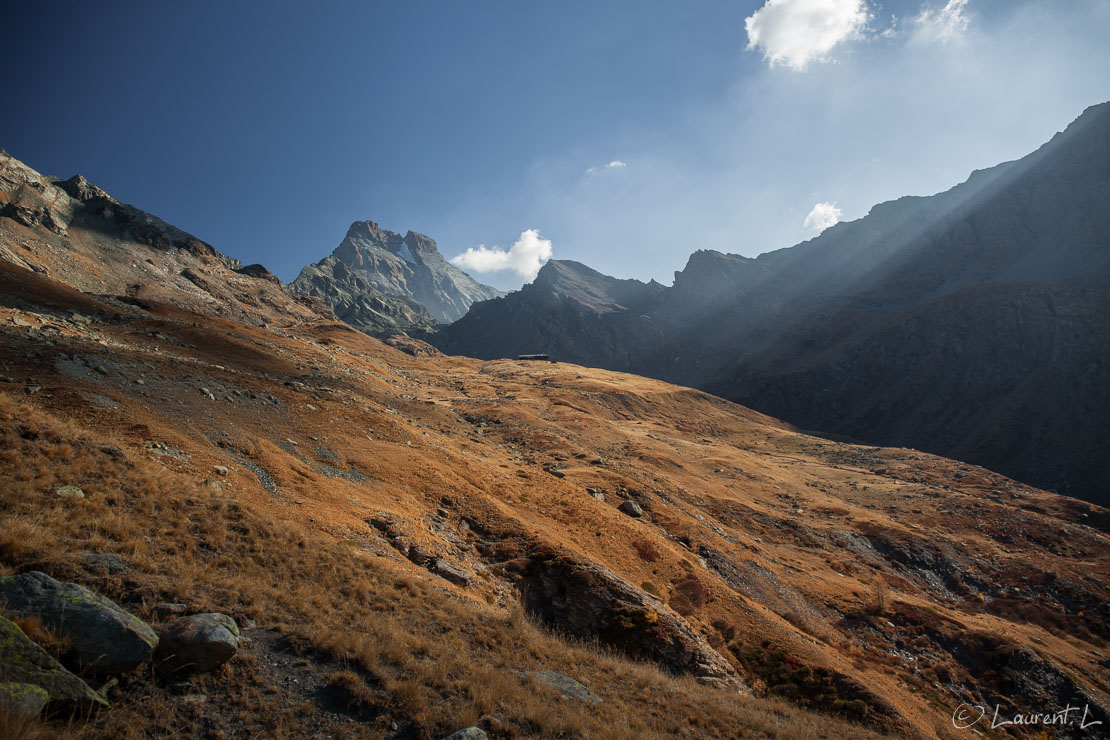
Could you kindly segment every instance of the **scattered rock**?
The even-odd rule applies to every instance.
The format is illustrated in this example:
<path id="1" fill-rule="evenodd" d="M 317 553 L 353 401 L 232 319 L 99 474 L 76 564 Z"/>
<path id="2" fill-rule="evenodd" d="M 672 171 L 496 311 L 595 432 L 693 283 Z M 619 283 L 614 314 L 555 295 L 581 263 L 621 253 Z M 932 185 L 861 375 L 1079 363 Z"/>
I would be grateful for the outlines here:
<path id="1" fill-rule="evenodd" d="M 41 688 L 48 694 L 50 702 L 68 708 L 85 708 L 97 706 L 107 706 L 107 702 L 81 679 L 71 673 L 27 637 L 17 625 L 4 617 L 0 617 L 0 663 L 4 668 L 5 677 L 9 682 L 6 687 L 30 684 Z"/>
<path id="2" fill-rule="evenodd" d="M 214 470 L 218 475 L 223 476 L 227 476 L 229 473 L 227 466 L 215 465 Z"/>
<path id="3" fill-rule="evenodd" d="M 432 560 L 433 556 L 418 545 L 413 544 L 408 548 L 407 558 L 416 565 L 423 566 Z"/>
<path id="4" fill-rule="evenodd" d="M 156 656 L 160 669 L 168 673 L 190 672 L 201 673 L 213 670 L 231 659 L 238 650 L 239 629 L 232 617 L 219 613 L 206 613 L 179 618 L 158 628 L 159 640 Z"/>
<path id="5" fill-rule="evenodd" d="M 588 703 L 602 703 L 603 699 L 592 692 L 585 686 L 576 680 L 555 671 L 544 670 L 540 671 L 526 672 L 536 681 L 560 692 L 565 698 L 578 700 Z"/>
<path id="6" fill-rule="evenodd" d="M 629 516 L 635 518 L 639 518 L 643 516 L 643 511 L 640 505 L 635 502 L 630 500 L 627 500 L 620 505 L 619 510 Z"/>
<path id="7" fill-rule="evenodd" d="M 469 587 L 472 583 L 472 577 L 467 573 L 459 568 L 440 558 L 436 558 L 431 567 L 431 571 L 442 578 L 463 587 Z"/>
<path id="8" fill-rule="evenodd" d="M 131 670 L 150 657 L 159 639 L 149 626 L 111 601 L 75 583 L 62 583 L 41 572 L 33 571 L 21 575 L 0 579 L 0 600 L 9 612 L 20 617 L 34 616 L 50 629 L 71 643 L 75 661 L 80 666 L 110 673 L 126 672 Z"/>
<path id="9" fill-rule="evenodd" d="M 545 471 L 555 477 L 560 479 L 565 478 L 565 474 L 561 471 L 554 468 L 545 468 Z"/>
<path id="10" fill-rule="evenodd" d="M 182 603 L 161 603 L 156 605 L 153 610 L 156 616 L 163 618 L 174 617 L 184 615 L 187 610 L 187 605 Z"/>
<path id="11" fill-rule="evenodd" d="M 110 575 L 120 574 L 130 572 L 131 568 L 125 564 L 120 556 L 114 553 L 79 553 L 75 556 L 89 565 L 106 572 Z"/>
<path id="12" fill-rule="evenodd" d="M 79 487 L 72 485 L 63 485 L 51 489 L 54 494 L 59 497 L 69 499 L 84 499 L 86 496 L 85 492 Z"/>
<path id="13" fill-rule="evenodd" d="M 126 459 L 126 455 L 120 447 L 113 445 L 106 444 L 99 447 L 99 451 L 115 459 Z"/>
<path id="14" fill-rule="evenodd" d="M 475 727 L 469 727 L 457 731 L 446 737 L 442 740 L 488 740 L 489 736 L 486 732 L 479 728 Z"/>
<path id="15" fill-rule="evenodd" d="M 0 712 L 18 719 L 30 719 L 38 716 L 49 702 L 50 697 L 48 692 L 40 686 L 28 683 L 9 682 L 0 684 Z"/>

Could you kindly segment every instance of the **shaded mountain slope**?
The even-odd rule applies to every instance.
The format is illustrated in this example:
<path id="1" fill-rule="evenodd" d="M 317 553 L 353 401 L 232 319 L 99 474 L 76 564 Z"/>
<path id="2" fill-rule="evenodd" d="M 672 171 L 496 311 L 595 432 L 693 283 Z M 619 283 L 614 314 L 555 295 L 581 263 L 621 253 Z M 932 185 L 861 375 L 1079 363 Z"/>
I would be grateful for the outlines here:
<path id="1" fill-rule="evenodd" d="M 1110 251 L 1110 123 L 1110 105 L 1095 107 L 1038 152 L 1009 167 L 1009 172 L 858 281 L 855 295 L 788 321 L 755 352 L 748 352 L 701 385 L 809 428 L 917 447 L 966 459 L 1075 496 L 1103 503 L 1110 501 L 1110 462 L 1100 451 L 1110 427 L 1110 282 L 1107 278 Z"/>
<path id="2" fill-rule="evenodd" d="M 611 278 L 574 261 L 550 260 L 540 271 L 536 279 L 518 291 L 491 301 L 475 303 L 466 316 L 440 332 L 433 340 L 443 351 L 467 354 L 482 358 L 512 357 L 529 353 L 547 353 L 556 358 L 612 369 L 629 369 L 642 363 L 662 336 L 659 329 L 641 316 L 638 309 L 650 305 L 664 289 L 660 284 Z"/>
<path id="3" fill-rule="evenodd" d="M 706 250 L 695 252 L 670 288 L 659 288 L 632 307 L 601 312 L 549 308 L 553 292 L 536 288 L 478 306 L 434 341 L 445 350 L 485 358 L 512 356 L 521 347 L 534 347 L 572 361 L 641 374 L 706 389 L 812 429 L 954 455 L 1069 494 L 1101 502 L 1110 501 L 1110 467 L 1100 449 L 1110 409 L 1104 388 L 1110 386 L 1105 316 L 1110 313 L 1106 276 L 1110 253 L 1110 103 L 1092 107 L 1048 143 L 1025 158 L 973 173 L 965 183 L 931 197 L 909 197 L 875 206 L 865 218 L 833 226 L 815 239 L 753 259 Z M 1036 435 L 1027 431 L 1040 418 Z"/>

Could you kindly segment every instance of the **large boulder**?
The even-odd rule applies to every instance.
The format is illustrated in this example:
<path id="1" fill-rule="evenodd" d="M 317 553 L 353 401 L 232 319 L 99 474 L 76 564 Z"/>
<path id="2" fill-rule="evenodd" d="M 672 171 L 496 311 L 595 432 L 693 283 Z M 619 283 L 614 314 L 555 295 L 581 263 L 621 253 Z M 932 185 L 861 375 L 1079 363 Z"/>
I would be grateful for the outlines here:
<path id="1" fill-rule="evenodd" d="M 160 640 L 156 657 L 159 669 L 167 673 L 201 673 L 213 670 L 231 659 L 237 653 L 239 641 L 239 628 L 231 617 L 218 613 L 208 613 L 181 617 L 158 628 Z"/>
<path id="2" fill-rule="evenodd" d="M 63 708 L 85 708 L 109 705 L 106 701 L 82 680 L 67 670 L 39 646 L 29 639 L 17 625 L 4 617 L 0 617 L 0 663 L 6 683 L 0 685 L 0 705 L 30 712 L 41 699 L 43 691 L 49 698 L 49 702 Z"/>
<path id="3" fill-rule="evenodd" d="M 0 579 L 0 603 L 9 613 L 18 617 L 36 617 L 45 626 L 70 643 L 74 661 L 82 668 L 111 673 L 118 673 L 130 671 L 149 658 L 158 642 L 157 634 L 146 624 L 111 601 L 78 584 L 59 582 L 44 573 L 37 571 Z"/>
<path id="4" fill-rule="evenodd" d="M 635 658 L 651 660 L 674 672 L 691 674 L 704 683 L 750 695 L 750 689 L 729 662 L 718 653 L 676 612 L 614 573 L 567 550 L 540 547 L 530 558 L 522 583 L 527 611 L 546 625 L 578 638 L 598 641 Z"/>

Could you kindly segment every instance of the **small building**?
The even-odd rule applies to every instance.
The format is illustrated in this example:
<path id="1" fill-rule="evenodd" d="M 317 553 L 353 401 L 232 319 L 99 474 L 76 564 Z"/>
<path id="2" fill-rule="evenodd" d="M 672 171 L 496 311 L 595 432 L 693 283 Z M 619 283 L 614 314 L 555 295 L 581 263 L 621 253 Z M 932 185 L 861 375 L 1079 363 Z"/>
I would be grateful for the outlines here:
<path id="1" fill-rule="evenodd" d="M 548 354 L 522 354 L 518 356 L 518 360 L 537 361 L 548 361 L 553 362 Z"/>

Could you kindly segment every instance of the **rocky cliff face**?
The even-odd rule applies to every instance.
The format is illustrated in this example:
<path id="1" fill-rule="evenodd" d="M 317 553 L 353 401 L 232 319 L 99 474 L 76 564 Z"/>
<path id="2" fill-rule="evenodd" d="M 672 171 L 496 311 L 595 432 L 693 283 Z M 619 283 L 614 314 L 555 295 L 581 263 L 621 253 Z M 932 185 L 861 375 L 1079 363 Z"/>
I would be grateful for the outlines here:
<path id="1" fill-rule="evenodd" d="M 432 333 L 438 323 L 425 307 L 411 299 L 384 293 L 370 284 L 361 274 L 333 255 L 318 263 L 305 267 L 291 287 L 302 294 L 321 297 L 340 319 L 357 329 L 373 336 L 383 336 L 398 333 Z"/>
<path id="2" fill-rule="evenodd" d="M 612 301 L 596 311 L 585 290 L 569 294 L 554 281 L 542 281 L 503 300 L 477 305 L 469 317 L 448 329 L 440 344 L 446 350 L 486 358 L 509 356 L 525 347 L 549 351 L 568 361 L 643 374 L 708 390 L 808 428 L 952 455 L 1093 501 L 1110 501 L 1110 466 L 1098 449 L 1110 416 L 1110 343 L 1106 320 L 1110 309 L 1110 103 L 1093 107 L 1043 147 L 1023 159 L 973 173 L 966 182 L 932 197 L 908 197 L 875 206 L 865 218 L 832 227 L 815 239 L 753 259 L 704 250 L 694 253 L 671 287 L 640 291 L 632 301 Z M 592 286 L 612 279 L 594 276 Z"/>
<path id="3" fill-rule="evenodd" d="M 449 323 L 462 317 L 473 303 L 502 295 L 498 290 L 479 283 L 444 259 L 431 238 L 410 230 L 404 236 L 384 229 L 372 221 L 359 221 L 351 225 L 343 241 L 327 259 L 305 268 L 291 286 L 296 293 L 321 297 L 345 321 L 371 334 L 380 334 L 397 330 L 422 332 L 437 322 Z"/>

